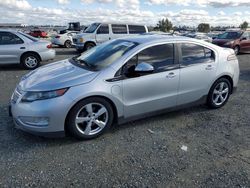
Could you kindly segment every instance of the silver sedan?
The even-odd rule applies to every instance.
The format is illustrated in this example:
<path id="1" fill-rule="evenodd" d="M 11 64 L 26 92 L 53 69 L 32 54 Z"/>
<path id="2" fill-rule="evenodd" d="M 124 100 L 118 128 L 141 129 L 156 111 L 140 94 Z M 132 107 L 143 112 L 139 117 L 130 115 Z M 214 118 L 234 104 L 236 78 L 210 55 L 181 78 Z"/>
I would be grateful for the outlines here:
<path id="1" fill-rule="evenodd" d="M 5 30 L 0 30 L 0 64 L 16 64 L 20 63 L 24 68 L 29 69 L 33 69 L 37 68 L 40 64 L 41 61 L 46 61 L 54 58 L 55 56 L 55 50 L 52 49 L 52 46 L 50 42 L 44 40 L 39 40 L 33 37 L 28 35 L 21 32 Z"/>
<path id="2" fill-rule="evenodd" d="M 10 113 L 13 117 L 16 127 L 31 133 L 48 136 L 68 133 L 79 139 L 87 139 L 96 137 L 108 129 L 111 125 L 165 112 L 171 110 L 196 104 L 205 103 L 212 108 L 219 108 L 226 104 L 230 96 L 237 87 L 239 76 L 239 67 L 237 59 L 232 49 L 224 49 L 203 41 L 181 37 L 151 35 L 153 36 L 142 36 L 113 40 L 96 47 L 75 58 L 69 59 L 44 66 L 33 71 L 23 77 L 14 92 L 11 99 Z"/>

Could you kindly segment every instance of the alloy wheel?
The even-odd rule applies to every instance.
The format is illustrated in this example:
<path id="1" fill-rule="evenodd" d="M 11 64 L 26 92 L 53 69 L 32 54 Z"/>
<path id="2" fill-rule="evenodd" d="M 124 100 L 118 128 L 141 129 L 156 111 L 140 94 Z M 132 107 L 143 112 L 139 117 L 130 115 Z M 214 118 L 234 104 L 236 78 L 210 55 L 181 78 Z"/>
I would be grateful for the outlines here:
<path id="1" fill-rule="evenodd" d="M 38 62 L 38 61 L 35 57 L 31 56 L 27 57 L 25 60 L 25 64 L 27 67 L 32 69 L 33 68 L 37 66 Z"/>
<path id="2" fill-rule="evenodd" d="M 103 130 L 107 124 L 108 120 L 108 111 L 105 106 L 99 103 L 88 103 L 79 110 L 76 116 L 75 120 L 75 124 L 78 131 L 82 134 L 88 136 L 97 134 Z"/>
<path id="3" fill-rule="evenodd" d="M 218 106 L 223 104 L 226 101 L 229 94 L 229 87 L 228 83 L 224 82 L 219 82 L 221 83 L 218 83 L 214 89 L 212 99 L 213 103 Z"/>

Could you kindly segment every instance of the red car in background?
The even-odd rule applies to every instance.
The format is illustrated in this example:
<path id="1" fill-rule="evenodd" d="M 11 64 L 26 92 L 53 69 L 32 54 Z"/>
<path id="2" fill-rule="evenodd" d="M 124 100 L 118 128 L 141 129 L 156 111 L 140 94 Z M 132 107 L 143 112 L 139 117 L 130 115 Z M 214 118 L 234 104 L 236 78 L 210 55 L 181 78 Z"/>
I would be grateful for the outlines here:
<path id="1" fill-rule="evenodd" d="M 39 30 L 34 30 L 30 32 L 29 31 L 29 35 L 34 36 L 32 37 L 42 38 L 46 38 L 47 36 L 47 32 Z"/>

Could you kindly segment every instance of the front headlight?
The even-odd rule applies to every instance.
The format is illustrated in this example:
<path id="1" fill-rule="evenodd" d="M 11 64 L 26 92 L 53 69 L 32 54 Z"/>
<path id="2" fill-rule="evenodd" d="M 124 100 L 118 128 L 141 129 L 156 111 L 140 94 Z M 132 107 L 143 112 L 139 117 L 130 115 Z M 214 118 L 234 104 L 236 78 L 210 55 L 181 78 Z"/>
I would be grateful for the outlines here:
<path id="1" fill-rule="evenodd" d="M 80 42 L 83 43 L 84 42 L 84 38 L 80 38 Z"/>
<path id="2" fill-rule="evenodd" d="M 225 45 L 231 45 L 235 42 L 233 41 L 228 41 L 230 42 L 226 42 Z"/>
<path id="3" fill-rule="evenodd" d="M 32 102 L 38 100 L 42 100 L 58 97 L 64 95 L 68 89 L 69 88 L 65 88 L 63 89 L 62 89 L 51 91 L 34 92 L 33 91 L 25 92 L 27 93 L 23 96 L 21 101 L 24 102 Z"/>

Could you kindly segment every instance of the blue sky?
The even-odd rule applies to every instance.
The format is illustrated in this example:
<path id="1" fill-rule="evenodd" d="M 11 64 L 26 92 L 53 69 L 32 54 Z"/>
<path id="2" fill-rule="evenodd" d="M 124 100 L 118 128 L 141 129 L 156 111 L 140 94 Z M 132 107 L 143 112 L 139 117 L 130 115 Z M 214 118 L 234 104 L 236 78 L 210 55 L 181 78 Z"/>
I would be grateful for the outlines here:
<path id="1" fill-rule="evenodd" d="M 165 0 L 93 0 L 0 0 L 0 22 L 4 22 L 32 24 L 54 24 L 63 25 L 70 21 L 79 21 L 83 24 L 87 25 L 94 21 L 123 22 L 128 22 L 141 23 L 149 25 L 155 25 L 159 19 L 167 17 L 172 21 L 174 25 L 187 25 L 194 26 L 202 22 L 210 23 L 212 25 L 233 25 L 238 26 L 241 22 L 246 21 L 250 22 L 250 0 Z"/>

